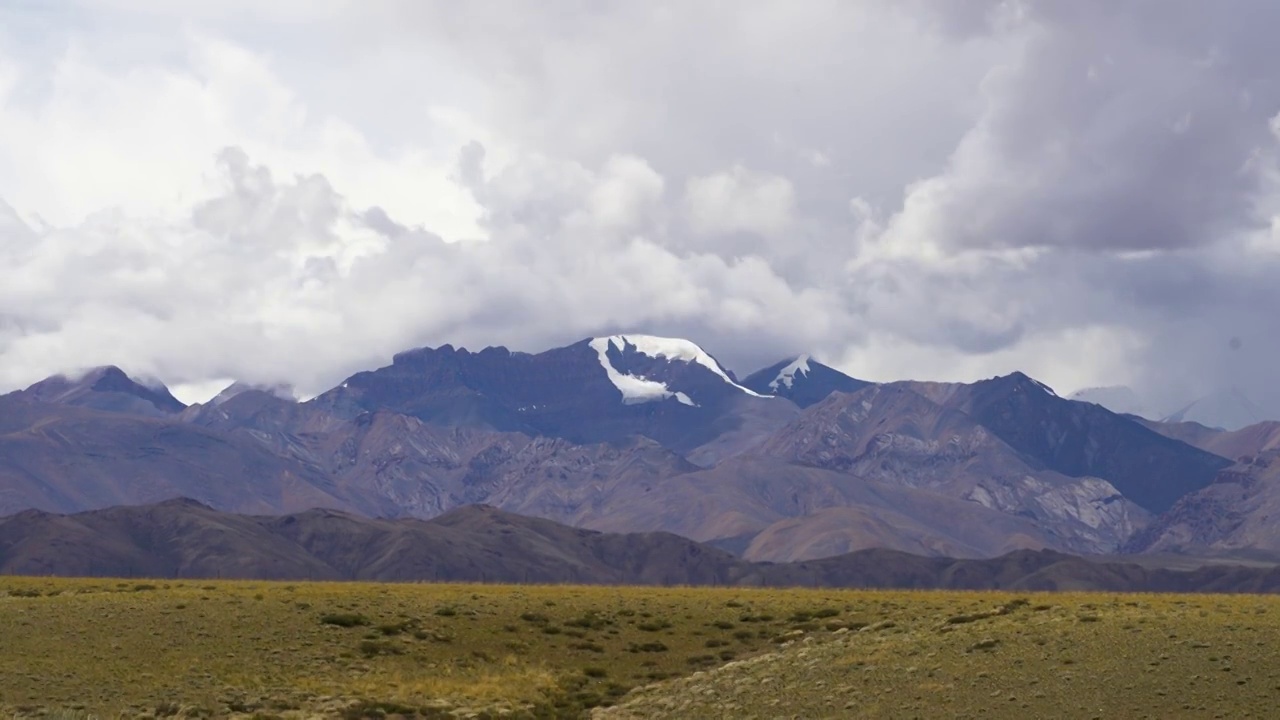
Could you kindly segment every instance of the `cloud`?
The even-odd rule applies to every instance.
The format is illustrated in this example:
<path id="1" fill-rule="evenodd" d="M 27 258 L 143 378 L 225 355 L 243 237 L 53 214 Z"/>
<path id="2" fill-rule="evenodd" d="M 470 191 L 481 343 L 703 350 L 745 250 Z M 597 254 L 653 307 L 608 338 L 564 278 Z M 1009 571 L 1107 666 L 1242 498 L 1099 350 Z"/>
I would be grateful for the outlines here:
<path id="1" fill-rule="evenodd" d="M 1063 390 L 1127 382 L 1164 404 L 1234 384 L 1265 396 L 1280 343 L 1280 232 L 1280 86 L 1273 74 L 1280 55 L 1267 30 L 1280 15 L 1271 3 L 978 1 L 681 3 L 507 4 L 428 2 L 242 4 L 190 13 L 150 0 L 116 0 L 56 10 L 0 9 L 0 27 L 53 27 L 52 33 L 0 32 L 0 208 L 0 386 L 14 387 L 59 370 L 108 362 L 191 386 L 234 378 L 316 391 L 414 344 L 502 344 L 532 351 L 599 333 L 634 330 L 694 337 L 741 374 L 791 353 L 809 352 L 876 380 L 905 376 L 968 380 L 1021 368 Z"/>
<path id="2" fill-rule="evenodd" d="M 795 202 L 794 188 L 786 178 L 752 173 L 740 165 L 736 165 L 729 170 L 711 175 L 691 178 L 686 182 L 685 201 L 692 231 L 699 234 L 728 234 L 740 232 L 768 236 L 778 236 L 788 229 Z"/>

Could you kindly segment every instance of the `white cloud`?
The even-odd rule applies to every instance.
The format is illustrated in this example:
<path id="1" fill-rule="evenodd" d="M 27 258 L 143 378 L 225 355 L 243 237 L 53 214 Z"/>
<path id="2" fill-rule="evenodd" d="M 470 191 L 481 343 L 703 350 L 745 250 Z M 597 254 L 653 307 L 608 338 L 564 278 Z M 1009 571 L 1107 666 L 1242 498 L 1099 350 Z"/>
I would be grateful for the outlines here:
<path id="1" fill-rule="evenodd" d="M 692 229 L 699 234 L 726 234 L 744 232 L 767 236 L 776 236 L 786 231 L 791 223 L 795 200 L 795 194 L 791 182 L 783 177 L 754 173 L 738 164 L 729 170 L 711 175 L 691 178 L 687 181 L 685 192 L 686 207 Z"/>
<path id="2" fill-rule="evenodd" d="M 1065 388 L 1130 381 L 1187 394 L 1225 382 L 1268 388 L 1279 341 L 1275 219 L 1280 216 L 1276 128 L 1280 88 L 1269 79 L 1280 56 L 1266 30 L 1272 10 L 1250 13 L 1175 0 L 1156 13 L 1140 3 L 888 2 L 616 3 L 525 6 L 402 0 L 206 4 L 116 0 L 0 7 L 0 199 L 0 289 L 0 386 L 11 387 L 70 366 L 113 362 L 195 388 L 231 377 L 313 391 L 414 344 L 505 344 L 532 350 L 606 331 L 691 335 L 743 373 L 786 355 L 809 351 L 874 377 L 970 378 L 1019 368 Z"/>

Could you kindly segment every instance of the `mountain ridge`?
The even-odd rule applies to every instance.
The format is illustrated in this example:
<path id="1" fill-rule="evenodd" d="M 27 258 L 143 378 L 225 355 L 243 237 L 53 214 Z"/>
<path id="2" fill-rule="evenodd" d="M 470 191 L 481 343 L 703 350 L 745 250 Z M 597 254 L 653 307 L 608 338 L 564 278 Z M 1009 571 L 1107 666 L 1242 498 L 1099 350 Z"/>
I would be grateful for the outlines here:
<path id="1" fill-rule="evenodd" d="M 825 553 L 884 547 L 938 556 L 991 557 L 1021 548 L 1083 553 L 1113 553 L 1182 499 L 1210 487 L 1232 460 L 1198 448 L 1213 431 L 1170 437 L 1174 430 L 1057 396 L 1049 387 L 1020 372 L 972 383 L 865 383 L 803 356 L 776 363 L 740 381 L 700 345 L 676 338 L 623 334 L 591 338 L 536 354 L 491 347 L 475 353 L 448 345 L 405 350 L 384 367 L 356 373 L 325 393 L 300 403 L 283 388 L 233 384 L 209 402 L 159 414 L 134 402 L 146 388 L 115 368 L 106 386 L 91 381 L 73 390 L 48 384 L 0 397 L 0 512 L 32 507 L 67 512 L 191 495 L 222 510 L 287 514 L 315 505 L 372 517 L 434 517 L 474 502 L 599 531 L 668 531 L 736 550 L 752 560 L 800 561 Z M 1248 450 L 1266 438 L 1258 433 L 1233 436 L 1232 450 Z"/>
<path id="2" fill-rule="evenodd" d="M 930 558 L 877 549 L 797 563 L 751 563 L 719 550 L 668 533 L 616 534 L 579 529 L 482 506 L 459 507 L 432 520 L 376 520 L 322 508 L 284 516 L 250 516 L 221 513 L 191 499 L 176 499 L 148 506 L 117 507 L 71 515 L 29 511 L 0 518 L 0 574 L 169 579 L 222 578 L 285 580 L 441 581 L 657 585 L 720 585 L 792 587 L 941 588 L 961 589 L 1252 592 L 1280 592 L 1280 567 L 1207 564 L 1191 569 L 1172 569 L 1109 559 L 1088 560 L 1048 550 L 1021 550 L 983 561 Z"/>

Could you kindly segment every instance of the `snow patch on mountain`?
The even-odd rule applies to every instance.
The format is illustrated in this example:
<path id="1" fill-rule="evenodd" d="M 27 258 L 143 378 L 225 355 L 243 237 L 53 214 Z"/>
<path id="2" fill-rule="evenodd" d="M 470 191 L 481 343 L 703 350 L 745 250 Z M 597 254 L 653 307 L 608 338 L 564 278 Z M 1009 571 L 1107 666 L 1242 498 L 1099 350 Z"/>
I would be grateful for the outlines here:
<path id="1" fill-rule="evenodd" d="M 797 375 L 804 376 L 810 372 L 809 359 L 810 361 L 810 355 L 801 355 L 779 371 L 774 380 L 770 382 L 769 387 L 776 392 L 780 387 L 791 388 Z"/>
<path id="2" fill-rule="evenodd" d="M 590 346 L 597 352 L 598 358 L 610 381 L 622 394 L 624 404 L 638 404 L 664 400 L 674 396 L 680 403 L 690 406 L 697 406 L 684 392 L 673 392 L 663 383 L 618 371 L 609 360 L 607 353 L 613 338 L 597 338 L 590 341 Z"/>
<path id="3" fill-rule="evenodd" d="M 749 395 L 756 397 L 767 397 L 740 385 L 731 379 L 727 373 L 712 356 L 696 344 L 688 340 L 677 338 L 669 338 L 645 335 L 615 335 L 610 337 L 594 338 L 589 344 L 596 350 L 604 364 L 608 364 L 606 354 L 610 344 L 615 345 L 621 350 L 630 344 L 640 353 L 656 359 L 667 359 L 700 364 L 712 371 L 730 385 Z"/>

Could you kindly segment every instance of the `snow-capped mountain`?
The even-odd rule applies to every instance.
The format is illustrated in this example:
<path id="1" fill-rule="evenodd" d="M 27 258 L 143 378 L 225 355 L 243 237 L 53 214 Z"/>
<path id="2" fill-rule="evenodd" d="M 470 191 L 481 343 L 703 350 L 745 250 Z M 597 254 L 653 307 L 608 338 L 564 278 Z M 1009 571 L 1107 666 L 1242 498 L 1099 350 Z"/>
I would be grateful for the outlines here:
<path id="1" fill-rule="evenodd" d="M 1194 422 L 1213 429 L 1236 430 L 1262 421 L 1280 419 L 1274 412 L 1268 412 L 1261 403 L 1238 388 L 1231 388 L 1211 393 L 1190 401 L 1184 401 L 1171 406 L 1167 404 L 1162 406 L 1145 399 L 1128 386 L 1107 386 L 1079 390 L 1069 397 L 1073 400 L 1095 403 L 1117 413 L 1135 415 L 1165 423 Z"/>
<path id="2" fill-rule="evenodd" d="M 179 492 L 224 509 L 262 513 L 331 506 L 371 515 L 427 517 L 475 502 L 600 530 L 667 531 L 742 549 L 760 559 L 788 559 L 873 545 L 933 553 L 997 554 L 1024 546 L 1109 552 L 1152 515 L 1209 486 L 1232 461 L 1166 436 L 1097 405 L 1069 401 L 1021 372 L 976 383 L 864 383 L 804 356 L 777 363 L 742 381 L 694 341 L 619 333 L 531 354 L 493 347 L 476 352 L 446 346 L 399 352 L 388 366 L 356 374 L 311 401 L 298 402 L 281 391 L 234 386 L 208 403 L 185 408 L 163 390 L 106 367 L 77 379 L 56 377 L 0 401 L 0 513 L 34 507 L 63 512 L 155 500 Z"/>
<path id="3" fill-rule="evenodd" d="M 833 392 L 855 392 L 872 384 L 852 377 L 814 360 L 807 354 L 795 358 L 787 359 L 753 373 L 743 381 L 743 385 L 759 393 L 788 398 L 802 408 L 806 408 L 821 401 Z"/>
<path id="4" fill-rule="evenodd" d="M 397 354 L 390 366 L 354 375 L 334 389 L 319 396 L 314 402 L 348 415 L 375 409 L 390 409 L 430 422 L 556 436 L 579 442 L 613 441 L 632 435 L 647 435 L 670 447 L 687 451 L 733 429 L 734 423 L 717 421 L 730 415 L 753 412 L 751 407 L 782 401 L 741 386 L 713 356 L 693 342 L 682 339 L 630 334 L 585 339 L 575 344 L 532 354 L 491 347 L 476 353 L 446 345 L 436 349 L 422 348 Z"/>
<path id="5" fill-rule="evenodd" d="M 696 344 L 688 340 L 644 335 L 617 335 L 590 339 L 587 343 L 597 354 L 600 363 L 611 383 L 621 392 L 624 405 L 674 399 L 691 407 L 699 404 L 683 389 L 672 389 L 672 385 L 689 384 L 685 390 L 695 391 L 694 386 L 700 386 L 701 391 L 716 393 L 737 391 L 755 397 L 766 397 L 737 383 L 716 359 Z M 699 367 L 708 370 L 714 377 L 707 377 L 699 372 Z"/>

